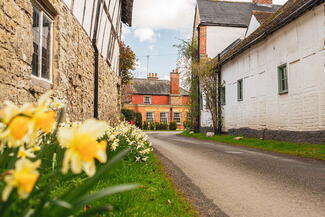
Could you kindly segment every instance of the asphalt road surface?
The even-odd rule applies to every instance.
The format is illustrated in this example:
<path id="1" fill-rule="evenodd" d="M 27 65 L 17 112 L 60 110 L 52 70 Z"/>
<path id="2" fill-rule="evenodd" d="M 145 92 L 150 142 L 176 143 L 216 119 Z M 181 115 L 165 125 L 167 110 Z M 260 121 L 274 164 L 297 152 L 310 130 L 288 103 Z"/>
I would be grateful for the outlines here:
<path id="1" fill-rule="evenodd" d="M 321 161 L 305 159 L 247 148 L 227 145 L 208 141 L 204 141 L 180 136 L 173 132 L 148 132 L 149 137 L 155 148 L 175 165 L 182 170 L 187 177 L 200 189 L 207 198 L 212 200 L 225 214 L 231 217 L 325 217 L 325 162 Z"/>

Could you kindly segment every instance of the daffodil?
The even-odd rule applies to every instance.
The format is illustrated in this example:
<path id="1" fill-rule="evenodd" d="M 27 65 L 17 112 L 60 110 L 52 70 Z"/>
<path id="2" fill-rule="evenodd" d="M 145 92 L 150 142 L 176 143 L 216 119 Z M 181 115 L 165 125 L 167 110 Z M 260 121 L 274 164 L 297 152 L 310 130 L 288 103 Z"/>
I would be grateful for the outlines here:
<path id="1" fill-rule="evenodd" d="M 56 113 L 55 111 L 50 109 L 50 105 L 52 101 L 50 97 L 52 93 L 53 92 L 48 92 L 40 97 L 36 106 L 33 118 L 34 122 L 35 131 L 39 130 L 39 129 L 46 133 L 49 133 L 54 129 L 56 121 Z"/>
<path id="2" fill-rule="evenodd" d="M 20 158 L 34 158 L 35 156 L 34 152 L 33 154 L 33 149 L 25 149 L 24 146 L 21 146 L 18 151 L 17 157 Z"/>
<path id="3" fill-rule="evenodd" d="M 29 141 L 31 135 L 33 131 L 33 123 L 32 116 L 33 108 L 31 104 L 25 104 L 21 107 L 19 107 L 14 104 L 10 102 L 6 102 L 6 107 L 2 110 L 0 119 L 2 120 L 2 125 L 0 133 L 0 139 L 3 143 L 7 143 L 9 147 L 17 147 Z"/>
<path id="4" fill-rule="evenodd" d="M 96 159 L 102 163 L 106 162 L 107 158 L 106 151 L 107 143 L 104 141 L 98 142 L 98 138 L 102 136 L 105 132 L 108 126 L 105 122 L 91 119 L 80 124 L 69 127 L 60 128 L 58 135 L 58 140 L 61 146 L 67 149 L 64 155 L 62 172 L 66 174 L 71 167 L 72 172 L 78 174 L 83 170 L 88 176 L 92 176 L 96 173 L 95 161 Z"/>
<path id="5" fill-rule="evenodd" d="M 15 170 L 11 170 L 7 172 L 7 174 L 4 179 L 6 183 L 7 184 L 2 193 L 2 201 L 6 201 L 14 187 L 18 189 L 18 194 L 22 199 L 26 199 L 32 191 L 34 187 L 39 176 L 39 172 L 36 170 L 40 165 L 41 161 L 39 160 L 35 162 L 33 162 L 29 160 L 24 158 L 25 159 L 20 159 L 16 162 L 15 166 Z"/>

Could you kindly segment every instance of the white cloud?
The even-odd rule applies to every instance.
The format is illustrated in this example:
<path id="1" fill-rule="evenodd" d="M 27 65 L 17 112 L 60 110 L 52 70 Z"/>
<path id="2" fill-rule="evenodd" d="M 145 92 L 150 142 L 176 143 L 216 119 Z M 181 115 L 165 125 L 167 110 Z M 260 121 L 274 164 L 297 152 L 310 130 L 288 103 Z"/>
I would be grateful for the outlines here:
<path id="1" fill-rule="evenodd" d="M 136 28 L 134 31 L 134 36 L 140 40 L 140 42 L 149 41 L 151 42 L 155 42 L 157 37 L 158 37 L 155 33 L 155 31 L 153 29 L 149 28 Z"/>
<path id="2" fill-rule="evenodd" d="M 153 49 L 154 51 L 154 45 L 151 45 L 147 48 L 152 51 Z"/>
<path id="3" fill-rule="evenodd" d="M 163 29 L 172 29 L 187 28 L 192 26 L 194 17 L 195 0 L 136 0 L 135 3 L 134 8 L 133 23 L 135 27 L 140 28 Z"/>

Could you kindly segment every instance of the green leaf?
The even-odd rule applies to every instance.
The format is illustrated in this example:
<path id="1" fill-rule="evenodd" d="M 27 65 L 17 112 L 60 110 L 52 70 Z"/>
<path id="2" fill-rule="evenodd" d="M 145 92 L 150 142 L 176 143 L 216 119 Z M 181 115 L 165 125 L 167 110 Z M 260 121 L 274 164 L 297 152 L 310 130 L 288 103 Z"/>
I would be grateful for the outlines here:
<path id="1" fill-rule="evenodd" d="M 138 187 L 140 185 L 136 184 L 124 184 L 126 185 L 121 185 L 110 187 L 104 189 L 93 193 L 89 195 L 84 196 L 74 202 L 75 208 L 78 208 L 83 206 L 97 199 L 110 195 L 114 194 L 131 190 Z"/>
<path id="2" fill-rule="evenodd" d="M 68 209 L 72 209 L 73 207 L 71 204 L 65 201 L 61 200 L 52 200 L 53 203 L 61 207 Z"/>

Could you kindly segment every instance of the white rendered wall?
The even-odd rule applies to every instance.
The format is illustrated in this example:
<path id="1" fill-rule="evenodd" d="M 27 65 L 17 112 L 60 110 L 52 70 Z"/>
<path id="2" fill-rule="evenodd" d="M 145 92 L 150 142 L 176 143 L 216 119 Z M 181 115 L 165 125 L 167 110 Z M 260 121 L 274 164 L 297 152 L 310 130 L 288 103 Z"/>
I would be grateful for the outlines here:
<path id="1" fill-rule="evenodd" d="M 225 82 L 226 88 L 226 104 L 223 110 L 225 130 L 246 127 L 253 129 L 288 130 L 293 131 L 308 131 L 325 130 L 325 70 L 324 27 L 324 3 L 310 11 L 276 32 L 263 41 L 233 59 L 222 67 L 222 78 Z M 278 83 L 277 66 L 286 63 L 288 68 L 288 86 L 289 90 L 288 94 L 278 95 Z M 237 79 L 243 79 L 243 101 L 237 101 Z"/>
<path id="2" fill-rule="evenodd" d="M 215 57 L 232 43 L 239 38 L 240 38 L 244 37 L 246 30 L 246 28 L 231 27 L 213 26 L 207 26 L 207 41 L 206 39 L 207 45 L 207 54 L 209 58 L 213 58 Z"/>
<path id="3" fill-rule="evenodd" d="M 247 31 L 245 37 L 249 36 L 249 35 L 257 29 L 260 25 L 260 24 L 254 15 L 252 15 Z"/>

